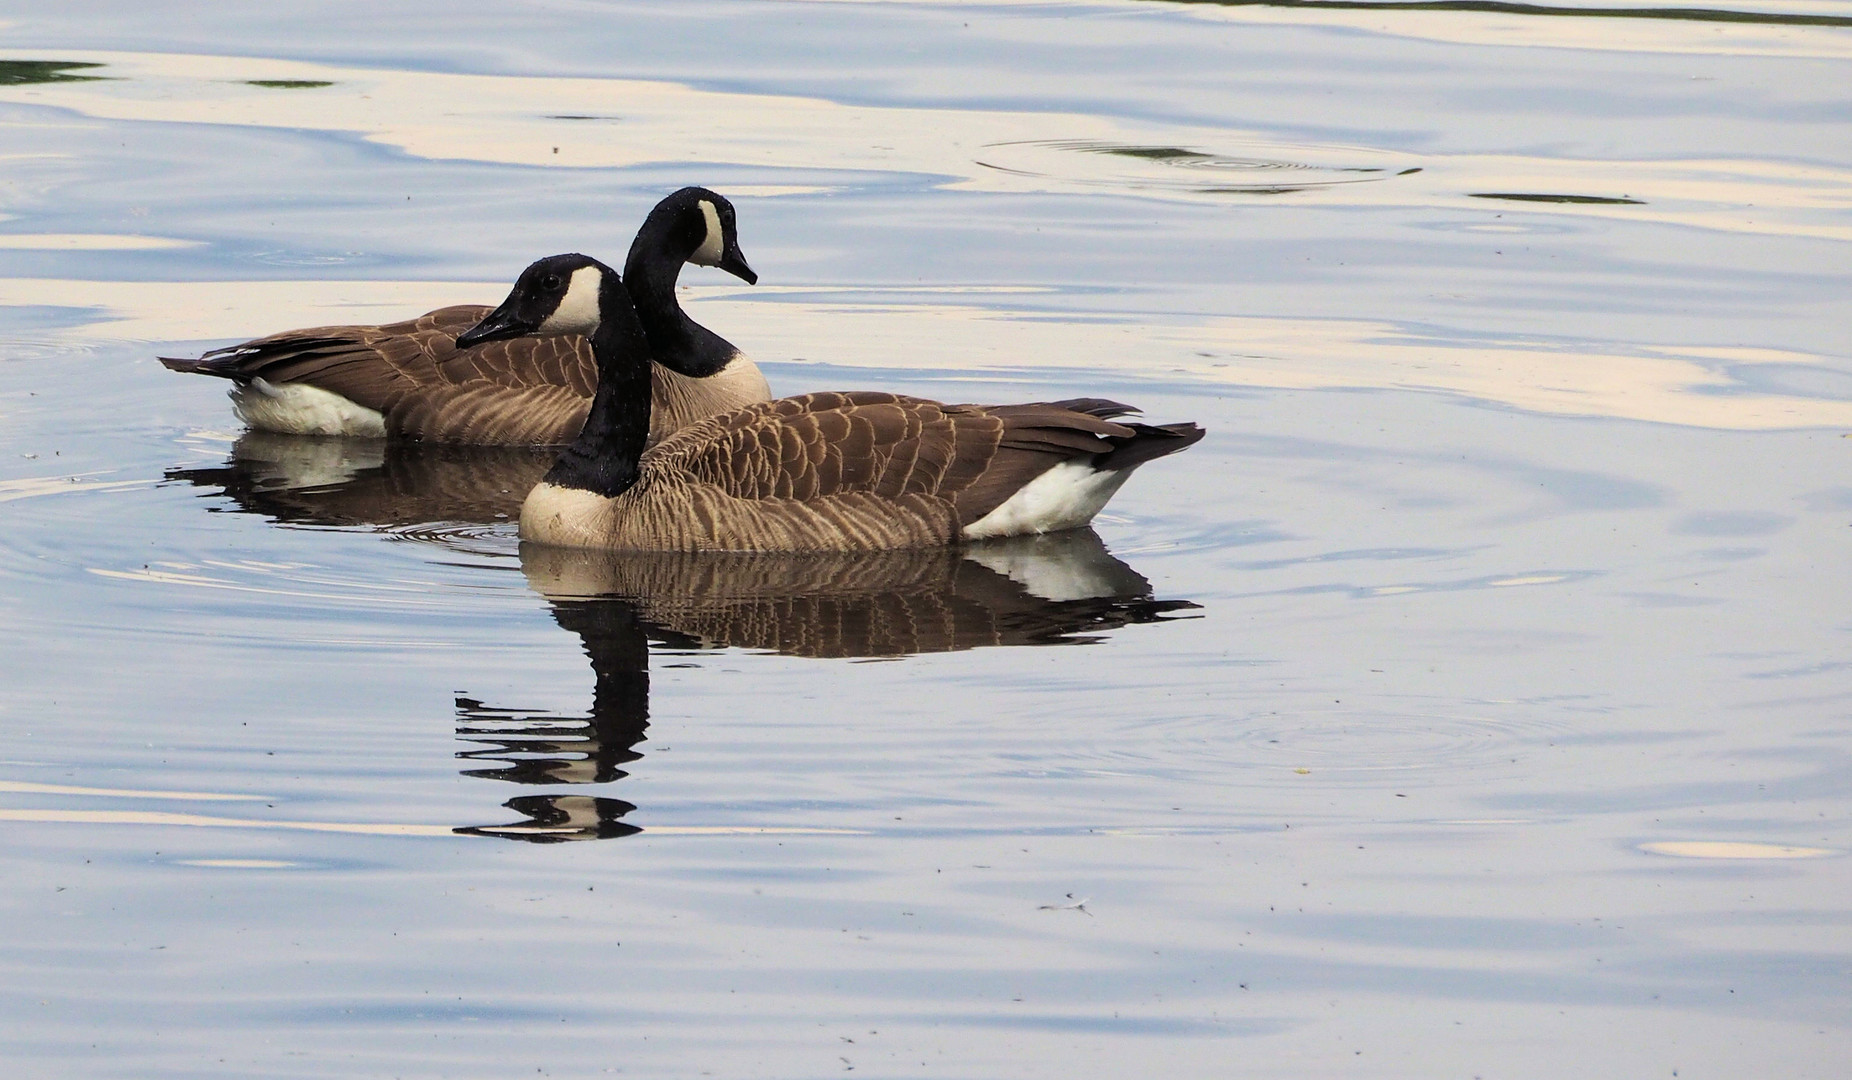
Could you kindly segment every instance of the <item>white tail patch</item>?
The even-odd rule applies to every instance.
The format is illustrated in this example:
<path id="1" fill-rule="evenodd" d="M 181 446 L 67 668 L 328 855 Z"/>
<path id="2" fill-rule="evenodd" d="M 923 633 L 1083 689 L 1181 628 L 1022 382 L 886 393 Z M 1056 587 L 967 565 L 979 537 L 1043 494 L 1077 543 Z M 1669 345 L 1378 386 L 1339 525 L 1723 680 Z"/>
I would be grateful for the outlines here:
<path id="1" fill-rule="evenodd" d="M 983 517 L 964 528 L 962 535 L 968 540 L 1052 532 L 1079 527 L 1088 523 L 1106 504 L 1130 475 L 1131 469 L 1101 471 L 1084 461 L 1067 461 L 1053 467 L 1025 485 L 1007 500 Z"/>
<path id="2" fill-rule="evenodd" d="M 254 429 L 294 435 L 328 435 L 373 438 L 385 438 L 386 428 L 383 416 L 379 411 L 361 406 L 338 394 L 303 383 L 273 383 L 258 377 L 248 385 L 234 387 L 230 392 L 235 414 Z"/>
<path id="3" fill-rule="evenodd" d="M 717 209 L 711 201 L 704 199 L 697 202 L 705 220 L 706 228 L 705 237 L 700 247 L 690 255 L 687 261 L 696 265 L 713 267 L 718 265 L 724 250 L 724 235 Z"/>
<path id="4" fill-rule="evenodd" d="M 538 328 L 537 332 L 542 335 L 565 334 L 579 334 L 590 336 L 600 324 L 599 296 L 604 273 L 596 266 L 585 266 L 574 271 L 568 283 L 568 287 L 557 308 Z"/>

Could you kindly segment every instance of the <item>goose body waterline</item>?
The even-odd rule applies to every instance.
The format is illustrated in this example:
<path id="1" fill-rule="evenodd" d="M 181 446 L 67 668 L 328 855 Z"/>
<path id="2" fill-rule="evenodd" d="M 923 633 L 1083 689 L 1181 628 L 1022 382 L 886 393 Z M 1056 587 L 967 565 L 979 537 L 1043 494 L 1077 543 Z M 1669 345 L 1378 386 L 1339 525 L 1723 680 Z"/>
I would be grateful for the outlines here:
<path id="1" fill-rule="evenodd" d="M 951 405 L 909 396 L 875 392 L 817 393 L 751 405 L 697 422 L 645 452 L 650 423 L 648 342 L 619 275 L 583 254 L 543 258 L 524 272 L 506 301 L 458 341 L 466 345 L 538 334 L 581 333 L 590 339 L 600 378 L 583 430 L 523 502 L 520 531 L 524 539 L 561 546 L 624 550 L 869 551 L 941 546 L 971 540 L 1063 530 L 1087 524 L 1139 464 L 1187 448 L 1204 435 L 1194 423 L 1152 426 L 1117 420 L 1135 409 L 1099 399 L 997 406 Z"/>
<path id="2" fill-rule="evenodd" d="M 560 446 L 570 442 L 583 425 L 599 377 L 590 346 L 582 336 L 529 337 L 471 347 L 459 346 L 457 338 L 489 313 L 485 305 L 457 305 L 432 311 L 413 320 L 374 326 L 332 326 L 289 331 L 207 353 L 196 359 L 161 358 L 169 369 L 228 378 L 235 412 L 254 429 L 290 434 L 404 438 L 463 444 Z M 770 398 L 769 387 L 756 365 L 718 335 L 688 318 L 673 292 L 683 263 L 718 267 L 752 284 L 758 279 L 739 250 L 734 209 L 722 196 L 693 186 L 673 193 L 652 209 L 630 247 L 624 277 L 656 363 L 652 373 L 652 442 L 700 418 Z"/>

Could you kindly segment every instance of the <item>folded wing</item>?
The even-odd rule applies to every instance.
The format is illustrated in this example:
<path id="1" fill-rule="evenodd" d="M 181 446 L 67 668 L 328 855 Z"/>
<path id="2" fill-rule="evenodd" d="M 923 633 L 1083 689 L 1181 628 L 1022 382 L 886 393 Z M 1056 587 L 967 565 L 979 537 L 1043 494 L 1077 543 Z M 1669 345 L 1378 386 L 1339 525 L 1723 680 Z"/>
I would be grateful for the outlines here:
<path id="1" fill-rule="evenodd" d="M 885 392 L 803 394 L 736 411 L 698 424 L 663 444 L 654 455 L 659 467 L 718 488 L 733 498 L 813 500 L 861 492 L 892 500 L 916 494 L 950 502 L 961 525 L 980 519 L 1048 469 L 1069 460 L 1104 461 L 1141 438 L 1140 431 L 1161 431 L 1109 420 L 1135 409 L 1102 399 L 996 406 L 951 405 Z"/>

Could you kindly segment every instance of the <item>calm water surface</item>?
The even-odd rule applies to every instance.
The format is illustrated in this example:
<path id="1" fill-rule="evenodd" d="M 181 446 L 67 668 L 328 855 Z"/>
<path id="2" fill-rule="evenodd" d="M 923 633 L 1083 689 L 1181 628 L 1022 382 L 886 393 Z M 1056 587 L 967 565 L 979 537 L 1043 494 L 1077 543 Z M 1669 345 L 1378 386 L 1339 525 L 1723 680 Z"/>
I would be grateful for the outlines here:
<path id="1" fill-rule="evenodd" d="M 227 11 L 103 3 L 14 5 L 0 62 L 0 1024 L 9 1076 L 938 1076 L 1839 1077 L 1852 1059 L 1852 187 L 1852 6 L 1836 0 L 1753 0 L 1716 11 L 1352 3 L 674 3 L 296 5 Z M 217 387 L 154 362 L 287 327 L 398 318 L 449 302 L 493 302 L 531 257 L 572 248 L 616 259 L 654 199 L 687 182 L 731 195 L 760 286 L 690 269 L 688 306 L 761 362 L 778 391 L 880 386 L 969 401 L 1107 394 L 1211 430 L 1200 446 L 1142 471 L 1086 534 L 972 550 L 852 560 L 610 558 L 522 547 L 511 522 L 544 457 L 244 435 Z"/>

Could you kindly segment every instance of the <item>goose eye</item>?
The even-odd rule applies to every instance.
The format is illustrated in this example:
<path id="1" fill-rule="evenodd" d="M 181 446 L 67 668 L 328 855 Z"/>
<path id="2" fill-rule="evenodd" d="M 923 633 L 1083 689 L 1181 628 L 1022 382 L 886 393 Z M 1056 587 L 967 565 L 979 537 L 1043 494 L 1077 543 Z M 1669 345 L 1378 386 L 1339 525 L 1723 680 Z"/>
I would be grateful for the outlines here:
<path id="1" fill-rule="evenodd" d="M 557 274 L 547 274 L 542 278 L 540 283 L 543 289 L 549 291 L 557 290 L 561 285 L 561 280 Z"/>

